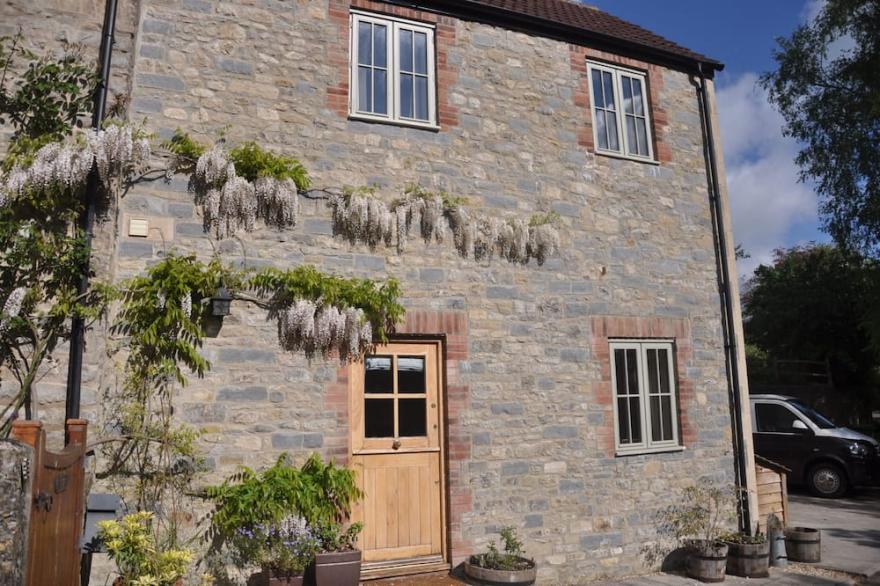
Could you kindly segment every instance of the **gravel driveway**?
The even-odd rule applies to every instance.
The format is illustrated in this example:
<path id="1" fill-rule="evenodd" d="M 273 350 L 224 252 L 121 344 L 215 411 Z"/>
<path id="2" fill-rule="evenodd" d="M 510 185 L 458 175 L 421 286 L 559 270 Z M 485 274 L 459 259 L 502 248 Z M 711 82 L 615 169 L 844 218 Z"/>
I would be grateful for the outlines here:
<path id="1" fill-rule="evenodd" d="M 880 488 L 860 490 L 843 499 L 823 499 L 800 493 L 789 493 L 790 514 L 789 525 L 814 527 L 822 530 L 822 560 L 819 566 L 870 577 L 880 572 Z"/>

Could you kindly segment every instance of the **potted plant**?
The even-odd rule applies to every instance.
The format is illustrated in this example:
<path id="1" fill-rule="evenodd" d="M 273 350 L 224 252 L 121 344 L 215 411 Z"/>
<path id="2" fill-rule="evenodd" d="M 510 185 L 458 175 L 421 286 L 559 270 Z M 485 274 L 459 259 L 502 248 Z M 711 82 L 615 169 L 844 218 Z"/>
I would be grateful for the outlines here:
<path id="1" fill-rule="evenodd" d="M 164 549 L 157 545 L 152 528 L 153 513 L 145 512 L 137 512 L 119 519 L 99 522 L 99 536 L 106 548 L 110 558 L 116 564 L 119 577 L 113 582 L 114 586 L 133 586 L 143 584 L 158 586 L 179 586 L 193 559 L 192 553 L 184 549 Z"/>
<path id="2" fill-rule="evenodd" d="M 292 465 L 286 454 L 282 454 L 273 466 L 260 473 L 246 467 L 220 485 L 207 488 L 204 494 L 216 503 L 206 537 L 211 540 L 211 549 L 215 552 L 225 550 L 231 553 L 234 561 L 239 567 L 251 567 L 261 572 L 252 576 L 252 581 L 265 584 L 267 580 L 285 580 L 275 584 L 296 584 L 313 560 L 317 576 L 317 566 L 328 558 L 322 554 L 346 552 L 345 561 L 334 558 L 326 563 L 347 566 L 349 574 L 354 572 L 354 582 L 332 581 L 333 585 L 358 584 L 360 568 L 360 552 L 353 547 L 361 527 L 357 524 L 342 532 L 342 524 L 350 514 L 352 503 L 361 496 L 353 471 L 324 462 L 318 455 L 312 455 L 300 469 Z M 316 552 L 321 554 L 321 560 L 315 560 Z"/>
<path id="3" fill-rule="evenodd" d="M 770 544 L 766 536 L 757 528 L 754 535 L 750 535 L 739 532 L 725 534 L 722 539 L 728 547 L 726 573 L 743 577 L 756 578 L 769 576 L 769 564 Z"/>
<path id="4" fill-rule="evenodd" d="M 723 582 L 725 574 L 727 561 L 728 545 L 721 540 L 722 535 L 735 520 L 735 508 L 734 493 L 731 489 L 718 486 L 709 481 L 704 480 L 684 489 L 682 502 L 670 506 L 659 512 L 660 526 L 658 532 L 662 535 L 671 535 L 684 547 L 687 553 L 686 570 L 689 577 L 705 582 Z"/>
<path id="5" fill-rule="evenodd" d="M 465 574 L 471 578 L 493 584 L 532 584 L 536 580 L 537 574 L 536 564 L 533 559 L 527 558 L 523 549 L 514 527 L 509 526 L 502 529 L 500 533 L 504 546 L 504 552 L 499 552 L 494 541 L 489 543 L 487 552 L 470 556 L 465 562 L 464 567 Z"/>
<path id="6" fill-rule="evenodd" d="M 317 586 L 357 586 L 360 581 L 360 572 L 362 560 L 362 553 L 356 546 L 358 536 L 364 526 L 360 523 L 354 523 L 344 530 L 342 523 L 328 522 L 320 526 L 317 531 L 318 543 L 318 550 L 315 556 L 314 571 L 314 581 Z"/>
<path id="7" fill-rule="evenodd" d="M 312 455 L 301 469 L 305 485 L 310 487 L 312 498 L 302 502 L 301 512 L 311 527 L 315 528 L 318 539 L 318 551 L 315 557 L 314 578 L 317 586 L 355 586 L 359 584 L 362 555 L 356 546 L 357 538 L 364 525 L 356 523 L 343 530 L 344 525 L 350 517 L 352 505 L 364 495 L 358 487 L 354 471 L 343 467 L 338 467 L 331 462 L 324 463 L 317 455 Z"/>

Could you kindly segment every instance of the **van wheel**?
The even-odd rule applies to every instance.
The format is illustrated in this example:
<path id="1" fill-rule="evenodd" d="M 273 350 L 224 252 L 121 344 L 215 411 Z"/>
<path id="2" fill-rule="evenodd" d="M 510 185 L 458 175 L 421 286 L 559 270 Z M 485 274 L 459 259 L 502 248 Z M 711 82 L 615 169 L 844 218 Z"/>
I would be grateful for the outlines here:
<path id="1" fill-rule="evenodd" d="M 811 468 L 808 475 L 808 483 L 810 491 L 817 496 L 827 498 L 837 498 L 842 496 L 848 491 L 848 481 L 844 472 L 836 465 L 828 463 L 820 463 Z"/>

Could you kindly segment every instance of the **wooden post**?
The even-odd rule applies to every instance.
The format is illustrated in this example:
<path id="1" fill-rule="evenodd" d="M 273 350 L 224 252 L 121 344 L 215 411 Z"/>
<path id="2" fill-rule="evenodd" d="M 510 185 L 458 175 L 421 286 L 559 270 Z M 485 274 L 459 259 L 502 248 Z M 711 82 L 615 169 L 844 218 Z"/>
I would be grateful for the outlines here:
<path id="1" fill-rule="evenodd" d="M 79 586 L 80 540 L 82 532 L 85 500 L 84 488 L 85 474 L 84 459 L 86 447 L 87 421 L 80 419 L 69 419 L 64 428 L 70 443 L 60 452 L 50 452 L 45 450 L 45 432 L 40 421 L 15 421 L 11 435 L 34 448 L 34 457 L 31 510 L 28 540 L 28 556 L 25 586 L 41 586 L 50 584 L 60 586 Z"/>

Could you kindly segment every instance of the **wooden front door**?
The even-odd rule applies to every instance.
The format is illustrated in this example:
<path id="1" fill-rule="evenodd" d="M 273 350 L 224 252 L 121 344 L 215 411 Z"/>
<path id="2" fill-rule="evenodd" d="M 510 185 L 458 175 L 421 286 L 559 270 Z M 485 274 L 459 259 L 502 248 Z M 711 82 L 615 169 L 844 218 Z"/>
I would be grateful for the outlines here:
<path id="1" fill-rule="evenodd" d="M 380 564 L 412 564 L 443 561 L 444 535 L 442 453 L 442 373 L 440 368 L 439 343 L 395 343 L 378 347 L 376 351 L 351 367 L 351 430 L 352 462 L 366 497 L 353 510 L 353 520 L 365 523 L 360 541 L 366 567 L 371 561 Z"/>

